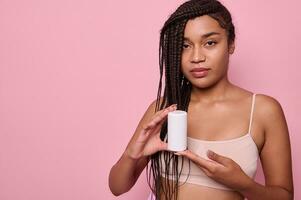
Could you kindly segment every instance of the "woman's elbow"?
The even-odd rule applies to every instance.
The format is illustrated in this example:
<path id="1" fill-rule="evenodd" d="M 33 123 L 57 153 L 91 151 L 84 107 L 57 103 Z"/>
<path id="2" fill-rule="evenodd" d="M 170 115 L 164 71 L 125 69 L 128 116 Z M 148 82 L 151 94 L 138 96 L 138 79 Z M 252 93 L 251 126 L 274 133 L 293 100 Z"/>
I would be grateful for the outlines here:
<path id="1" fill-rule="evenodd" d="M 126 191 L 119 188 L 119 189 L 115 187 L 113 187 L 110 183 L 109 186 L 111 193 L 115 196 L 119 196 L 127 192 L 129 190 L 126 190 Z"/>
<path id="2" fill-rule="evenodd" d="M 118 196 L 119 196 L 124 193 L 113 190 L 110 188 L 112 194 L 117 197 Z"/>
<path id="3" fill-rule="evenodd" d="M 119 181 L 111 177 L 111 173 L 110 172 L 108 183 L 109 181 L 109 186 L 111 193 L 115 196 L 119 196 L 127 192 L 128 191 L 125 186 L 126 185 L 122 185 L 122 188 L 121 185 L 117 182 Z"/>

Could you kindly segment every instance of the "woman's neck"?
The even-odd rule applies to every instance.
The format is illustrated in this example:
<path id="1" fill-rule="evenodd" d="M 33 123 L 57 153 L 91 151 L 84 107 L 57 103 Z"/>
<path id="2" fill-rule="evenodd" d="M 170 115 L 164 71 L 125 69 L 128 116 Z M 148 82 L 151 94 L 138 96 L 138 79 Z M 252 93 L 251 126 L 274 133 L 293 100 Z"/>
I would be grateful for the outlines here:
<path id="1" fill-rule="evenodd" d="M 235 86 L 226 79 L 224 79 L 220 81 L 212 86 L 205 88 L 200 88 L 193 86 L 192 85 L 191 98 L 190 100 L 194 102 L 210 103 L 222 101 L 228 98 L 229 96 L 229 91 L 231 91 Z"/>

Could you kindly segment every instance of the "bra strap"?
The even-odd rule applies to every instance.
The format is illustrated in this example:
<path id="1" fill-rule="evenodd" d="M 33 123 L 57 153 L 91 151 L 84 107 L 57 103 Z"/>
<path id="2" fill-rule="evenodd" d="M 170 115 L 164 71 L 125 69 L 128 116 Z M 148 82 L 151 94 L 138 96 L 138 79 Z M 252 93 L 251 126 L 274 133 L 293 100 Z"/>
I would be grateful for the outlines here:
<path id="1" fill-rule="evenodd" d="M 251 134 L 251 128 L 253 116 L 254 105 L 255 103 L 255 98 L 256 94 L 254 92 L 252 99 L 252 104 L 250 117 L 249 126 L 248 134 Z"/>

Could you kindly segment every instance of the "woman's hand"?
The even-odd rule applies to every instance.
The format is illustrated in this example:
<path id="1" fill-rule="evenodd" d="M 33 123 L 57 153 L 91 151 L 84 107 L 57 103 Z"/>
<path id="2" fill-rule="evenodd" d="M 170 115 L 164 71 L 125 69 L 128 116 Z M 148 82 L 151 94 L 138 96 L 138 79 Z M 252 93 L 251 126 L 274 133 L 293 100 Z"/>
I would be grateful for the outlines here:
<path id="1" fill-rule="evenodd" d="M 238 191 L 242 190 L 248 186 L 253 180 L 246 174 L 245 174 L 241 168 L 236 162 L 229 158 L 218 154 L 212 151 L 208 150 L 207 156 L 212 160 L 205 159 L 199 156 L 188 150 L 183 151 L 175 153 L 177 155 L 181 155 L 186 157 L 193 161 L 194 163 L 202 169 L 207 176 L 233 189 Z"/>
<path id="2" fill-rule="evenodd" d="M 159 151 L 166 150 L 167 150 L 167 143 L 160 140 L 160 132 L 163 124 L 166 120 L 168 113 L 177 109 L 176 104 L 174 104 L 166 108 L 155 113 L 148 123 L 146 123 L 143 127 L 141 131 L 136 138 L 136 139 L 129 144 L 125 152 L 126 155 L 133 159 L 139 159 L 142 157 L 151 155 Z"/>

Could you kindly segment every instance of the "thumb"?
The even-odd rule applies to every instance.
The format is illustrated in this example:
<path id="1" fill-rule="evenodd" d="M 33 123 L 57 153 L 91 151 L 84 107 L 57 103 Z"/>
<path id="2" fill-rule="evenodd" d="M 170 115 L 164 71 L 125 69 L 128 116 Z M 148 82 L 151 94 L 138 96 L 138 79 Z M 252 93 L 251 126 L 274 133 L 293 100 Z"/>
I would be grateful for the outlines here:
<path id="1" fill-rule="evenodd" d="M 230 159 L 228 158 L 218 154 L 210 150 L 208 150 L 207 153 L 208 157 L 213 160 L 225 166 L 227 166 L 227 163 L 228 165 Z"/>
<path id="2" fill-rule="evenodd" d="M 166 150 L 164 151 L 168 150 L 168 146 L 167 143 L 166 143 L 162 141 L 160 144 L 159 149 L 161 151 L 163 151 Z"/>

